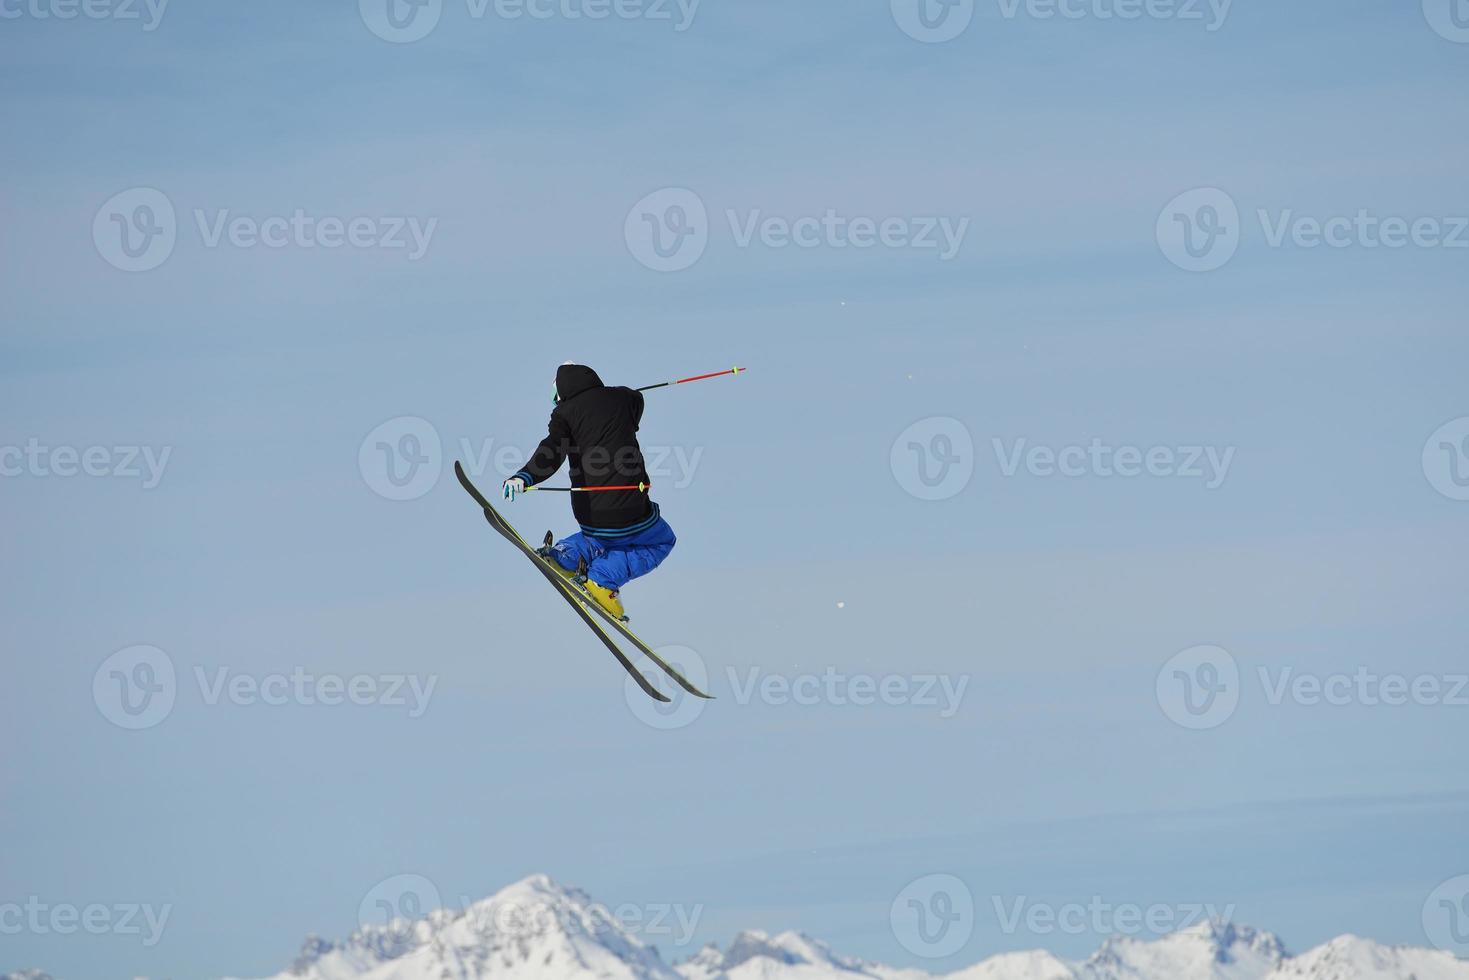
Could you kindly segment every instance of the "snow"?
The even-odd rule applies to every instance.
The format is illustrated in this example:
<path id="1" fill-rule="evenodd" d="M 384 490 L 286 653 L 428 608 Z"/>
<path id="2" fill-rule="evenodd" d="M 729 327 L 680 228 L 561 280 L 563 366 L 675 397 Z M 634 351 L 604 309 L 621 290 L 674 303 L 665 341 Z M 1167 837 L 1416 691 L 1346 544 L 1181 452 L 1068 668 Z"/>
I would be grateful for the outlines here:
<path id="1" fill-rule="evenodd" d="M 1386 946 L 1353 936 L 1342 936 L 1287 963 L 1269 976 L 1265 980 L 1459 980 L 1469 975 L 1469 963 L 1455 958 L 1446 952 L 1414 948 Z"/>
<path id="2" fill-rule="evenodd" d="M 1084 961 L 1068 962 L 1043 951 L 1004 953 L 947 975 L 885 966 L 838 954 L 823 942 L 798 932 L 741 932 L 724 951 L 711 943 L 674 967 L 580 889 L 562 887 L 544 875 L 533 875 L 463 910 L 437 910 L 418 921 L 361 929 L 339 943 L 308 937 L 294 965 L 267 980 L 1469 980 L 1469 963 L 1428 949 L 1388 946 L 1354 936 L 1343 936 L 1294 958 L 1272 934 L 1223 921 L 1209 921 L 1155 940 L 1114 937 Z M 26 971 L 0 980 L 50 980 L 40 971 Z"/>

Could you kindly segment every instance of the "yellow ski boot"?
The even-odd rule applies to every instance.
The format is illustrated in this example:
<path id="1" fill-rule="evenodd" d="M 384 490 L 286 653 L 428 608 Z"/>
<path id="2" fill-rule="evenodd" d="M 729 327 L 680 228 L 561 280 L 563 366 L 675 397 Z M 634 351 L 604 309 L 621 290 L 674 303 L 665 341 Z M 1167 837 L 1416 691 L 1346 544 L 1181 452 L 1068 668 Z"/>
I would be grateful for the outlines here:
<path id="1" fill-rule="evenodd" d="M 606 589 L 595 582 L 588 579 L 583 583 L 583 587 L 592 598 L 605 610 L 615 618 L 621 621 L 627 621 L 627 617 L 618 591 Z"/>

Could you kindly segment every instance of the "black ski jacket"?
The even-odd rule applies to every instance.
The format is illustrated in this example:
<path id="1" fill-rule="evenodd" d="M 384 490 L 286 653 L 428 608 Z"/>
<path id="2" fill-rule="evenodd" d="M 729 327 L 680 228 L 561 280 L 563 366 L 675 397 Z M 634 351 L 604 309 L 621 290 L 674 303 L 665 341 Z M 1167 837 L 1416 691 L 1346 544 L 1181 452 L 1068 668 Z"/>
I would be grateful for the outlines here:
<path id="1" fill-rule="evenodd" d="M 559 401 L 551 414 L 548 435 L 517 474 L 531 486 L 555 475 L 564 460 L 569 460 L 571 484 L 576 487 L 620 486 L 650 483 L 636 435 L 644 408 L 643 394 L 625 387 L 606 387 L 591 368 L 579 365 L 563 365 L 557 369 L 556 384 Z M 574 514 L 584 533 L 601 538 L 630 537 L 648 528 L 659 520 L 658 509 L 646 492 L 633 490 L 570 494 Z"/>

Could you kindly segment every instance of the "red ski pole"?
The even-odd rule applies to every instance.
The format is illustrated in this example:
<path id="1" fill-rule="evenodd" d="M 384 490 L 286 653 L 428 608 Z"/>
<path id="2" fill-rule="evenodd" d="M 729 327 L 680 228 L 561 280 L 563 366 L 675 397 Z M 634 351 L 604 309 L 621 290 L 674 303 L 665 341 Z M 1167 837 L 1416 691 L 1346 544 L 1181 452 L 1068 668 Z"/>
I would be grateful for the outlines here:
<path id="1" fill-rule="evenodd" d="M 747 368 L 735 367 L 729 370 L 705 374 L 651 385 L 635 389 L 640 392 L 658 389 L 664 387 L 675 386 L 698 381 L 725 376 L 736 376 L 747 371 Z"/>

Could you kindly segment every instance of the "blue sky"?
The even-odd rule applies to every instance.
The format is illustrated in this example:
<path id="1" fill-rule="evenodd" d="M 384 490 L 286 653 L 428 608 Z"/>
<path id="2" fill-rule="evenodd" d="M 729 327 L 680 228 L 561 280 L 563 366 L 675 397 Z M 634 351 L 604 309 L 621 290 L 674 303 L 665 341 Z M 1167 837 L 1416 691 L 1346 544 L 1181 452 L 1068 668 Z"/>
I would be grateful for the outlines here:
<path id="1" fill-rule="evenodd" d="M 1452 677 L 1465 671 L 1468 506 L 1423 455 L 1431 433 L 1468 416 L 1465 248 L 1271 245 L 1267 226 L 1285 217 L 1431 220 L 1446 231 L 1469 210 L 1469 46 L 1435 31 L 1418 3 L 1235 3 L 1220 26 L 1171 18 L 1053 20 L 980 2 L 968 30 L 943 44 L 909 38 L 887 3 L 702 2 L 686 30 L 649 18 L 509 20 L 446 1 L 438 27 L 414 44 L 375 37 L 354 3 L 169 5 L 158 22 L 40 18 L 33 3 L 0 25 L 4 235 L 0 237 L 0 448 L 57 447 L 168 451 L 160 477 L 62 475 L 28 462 L 1 478 L 6 683 L 0 686 L 0 903 L 171 907 L 161 942 L 27 930 L 0 934 L 0 970 L 41 965 L 59 978 L 259 976 L 285 968 L 304 934 L 347 935 L 364 894 L 395 874 L 421 874 L 455 902 L 542 870 L 612 903 L 703 903 L 698 943 L 747 927 L 803 929 L 855 954 L 942 970 L 1016 947 L 1083 955 L 1105 937 L 1002 931 L 990 899 L 1225 906 L 1301 949 L 1346 931 L 1422 945 L 1425 897 L 1469 866 L 1464 705 L 1272 704 L 1260 675 Z M 529 448 L 544 427 L 553 366 L 573 358 L 633 386 L 744 363 L 750 374 L 649 396 L 644 444 L 699 461 L 656 492 L 681 541 L 665 569 L 626 594 L 649 641 L 696 650 L 720 699 L 684 726 L 661 731 L 628 705 L 618 668 L 480 519 L 447 472 L 462 445 Z M 296 672 L 435 680 L 422 714 L 391 705 L 209 703 L 195 676 L 259 679 Z M 751 219 L 821 217 L 968 221 L 961 249 L 742 246 L 734 229 Z M 210 246 L 201 222 L 293 216 L 433 226 L 427 249 Z M 1005 471 L 1020 440 L 1055 451 L 1099 441 L 1110 447 L 1233 450 L 1224 479 Z M 790 704 L 737 696 L 753 676 L 942 677 L 967 687 L 951 718 L 920 704 Z M 888 929 L 889 905 L 909 881 L 936 872 L 961 878 L 980 905 L 970 942 L 939 961 L 916 956 Z M 1168 720 L 1156 682 L 1173 655 L 1204 644 L 1225 648 L 1241 671 L 1239 708 L 1217 727 L 1191 731 Z M 104 660 L 137 644 L 162 649 L 178 672 L 175 706 L 152 728 L 120 729 L 93 694 Z M 653 272 L 624 232 L 634 204 L 669 187 L 690 190 L 707 211 L 708 247 L 688 269 Z M 1155 231 L 1171 201 L 1199 188 L 1222 191 L 1241 214 L 1234 257 L 1208 273 L 1180 269 Z M 151 187 L 176 210 L 176 246 L 154 270 L 122 272 L 92 234 L 116 194 Z M 388 501 L 358 461 L 367 434 L 404 416 L 426 420 L 440 441 L 435 484 L 415 500 Z M 939 501 L 917 498 L 892 449 L 911 425 L 929 447 L 936 426 L 969 435 L 971 479 Z M 529 497 L 508 514 L 529 535 L 570 528 L 564 500 Z"/>

